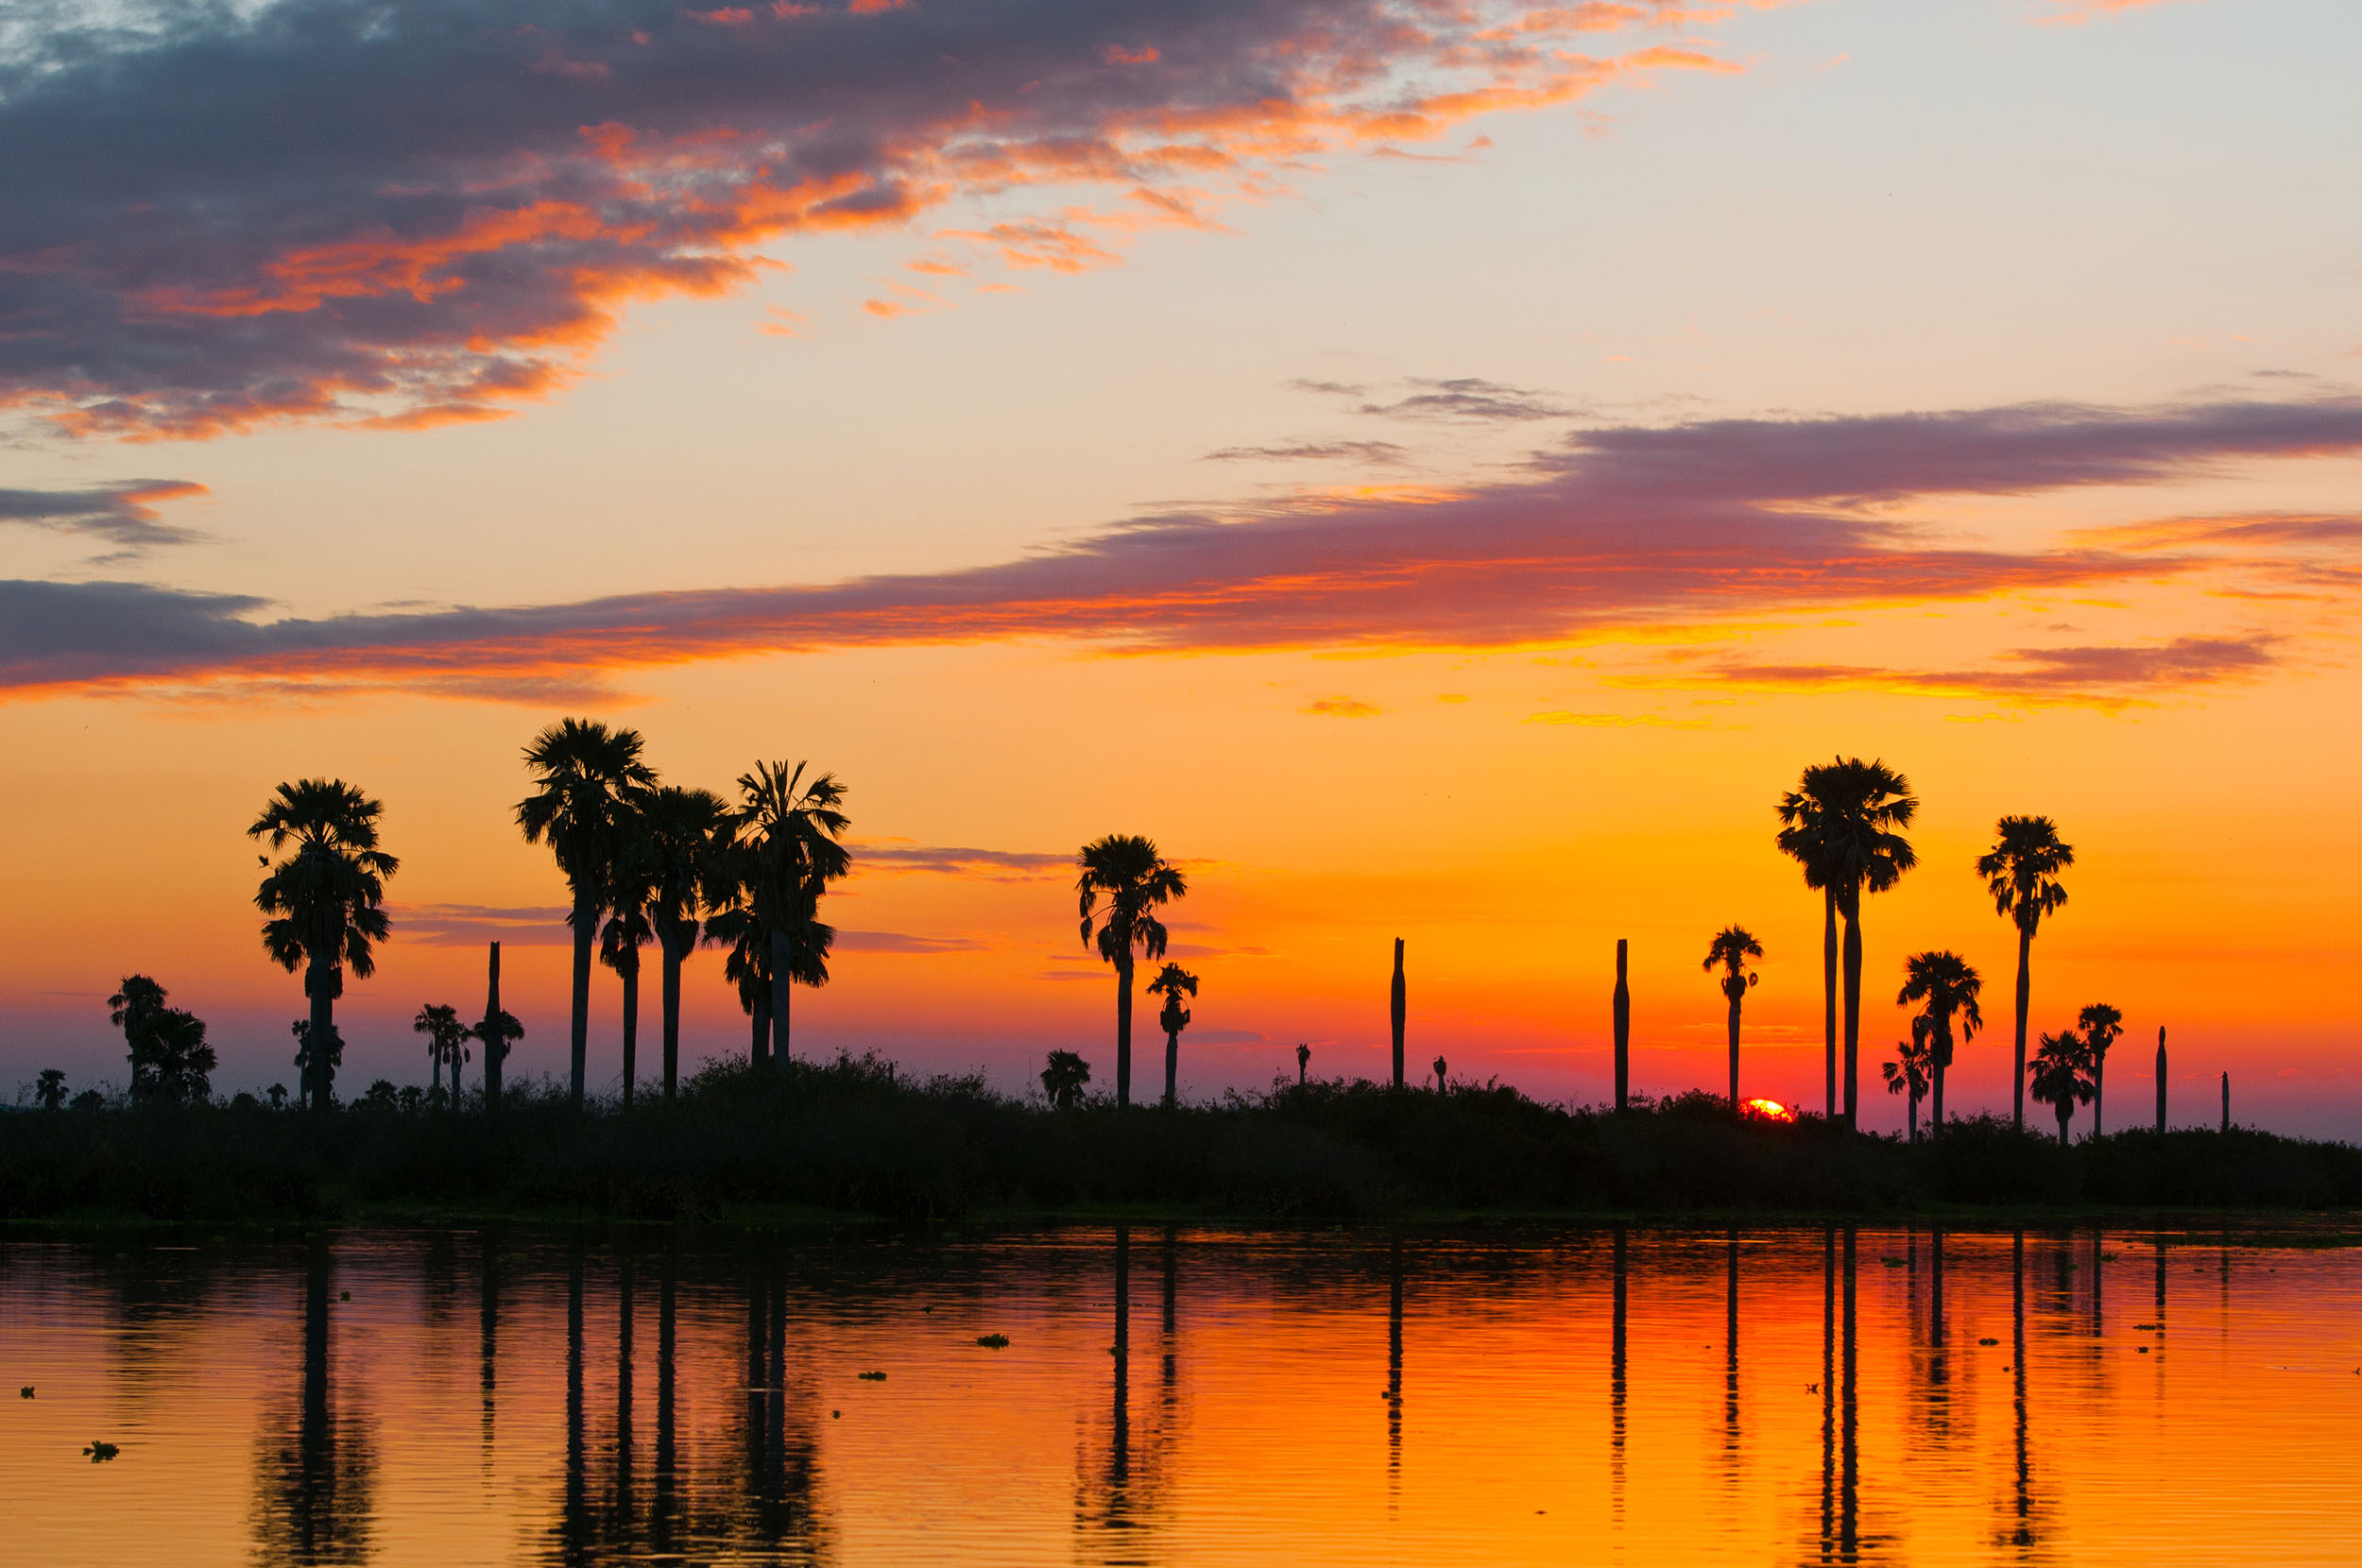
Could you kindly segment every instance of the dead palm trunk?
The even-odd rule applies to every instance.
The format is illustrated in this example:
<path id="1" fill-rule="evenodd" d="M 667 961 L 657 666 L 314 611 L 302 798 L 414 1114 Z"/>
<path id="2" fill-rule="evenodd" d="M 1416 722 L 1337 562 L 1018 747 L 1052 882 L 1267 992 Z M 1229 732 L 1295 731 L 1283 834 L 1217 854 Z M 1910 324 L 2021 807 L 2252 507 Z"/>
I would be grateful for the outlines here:
<path id="1" fill-rule="evenodd" d="M 2013 1126 L 2022 1131 L 2027 1070 L 2027 1045 L 2030 995 L 2030 949 L 2031 932 L 2021 923 L 2015 997 L 2014 1041 L 2015 1077 L 2013 1087 Z"/>
<path id="2" fill-rule="evenodd" d="M 484 1046 L 485 1108 L 488 1115 L 495 1114 L 500 1110 L 503 1083 L 503 1064 L 508 1041 L 498 1026 L 502 1017 L 500 991 L 500 944 L 493 940 L 488 945 L 488 1001 L 484 1023 L 477 1035 Z"/>
<path id="3" fill-rule="evenodd" d="M 2154 1072 L 2156 1087 L 2156 1132 L 2161 1135 L 2166 1132 L 2167 1113 L 2167 1062 L 2165 1028 L 2161 1025 L 2158 1033 L 2158 1045 Z"/>
<path id="4" fill-rule="evenodd" d="M 1133 966 L 1128 938 L 1115 963 L 1118 983 L 1117 1014 L 1117 1096 L 1119 1108 L 1128 1107 L 1131 1077 L 1131 1031 L 1133 1007 L 1132 987 Z"/>
<path id="5" fill-rule="evenodd" d="M 590 991 L 596 924 L 597 905 L 586 893 L 576 893 L 573 915 L 573 961 L 570 1030 L 571 1073 L 570 1108 L 579 1114 L 584 1103 L 587 1059 Z"/>
<path id="6" fill-rule="evenodd" d="M 1407 1004 L 1404 939 L 1395 938 L 1394 947 L 1394 964 L 1390 995 L 1390 1009 L 1392 1042 L 1393 1086 L 1398 1091 L 1406 1086 L 1405 1034 Z M 1300 1081 L 1304 1071 L 1300 1063 Z"/>
<path id="7" fill-rule="evenodd" d="M 1628 939 L 1618 939 L 1617 946 L 1617 979 L 1612 999 L 1614 1041 L 1614 1086 L 1617 1111 L 1621 1114 L 1628 1109 L 1630 1002 L 1628 980 Z"/>
<path id="8" fill-rule="evenodd" d="M 1837 893 L 1834 885 L 1824 888 L 1824 941 L 1823 959 L 1824 998 L 1824 1065 L 1826 1115 L 1833 1123 L 1838 1116 L 1837 1068 L 1839 939 Z"/>

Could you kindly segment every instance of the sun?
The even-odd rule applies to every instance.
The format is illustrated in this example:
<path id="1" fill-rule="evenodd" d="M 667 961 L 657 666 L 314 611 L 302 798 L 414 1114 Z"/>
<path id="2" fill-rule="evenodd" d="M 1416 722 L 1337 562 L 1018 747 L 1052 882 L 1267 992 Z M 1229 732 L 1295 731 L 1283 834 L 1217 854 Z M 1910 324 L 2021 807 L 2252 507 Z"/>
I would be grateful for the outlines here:
<path id="1" fill-rule="evenodd" d="M 1742 1115 L 1754 1118 L 1781 1122 L 1792 1122 L 1797 1118 L 1794 1112 L 1776 1100 L 1758 1098 L 1745 1100 L 1741 1105 Z"/>

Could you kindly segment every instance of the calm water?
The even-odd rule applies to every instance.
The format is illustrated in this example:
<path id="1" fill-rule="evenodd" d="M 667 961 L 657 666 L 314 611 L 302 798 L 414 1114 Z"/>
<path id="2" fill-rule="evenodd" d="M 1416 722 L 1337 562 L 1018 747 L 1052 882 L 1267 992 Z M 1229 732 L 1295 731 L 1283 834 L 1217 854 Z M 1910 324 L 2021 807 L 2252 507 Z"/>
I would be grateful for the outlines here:
<path id="1" fill-rule="evenodd" d="M 0 1405 L 0 1559 L 24 1564 L 676 1562 L 988 1563 L 2352 1562 L 2362 1558 L 2362 1252 L 2250 1245 L 2187 1233 L 1841 1231 L 1252 1234 L 1133 1226 L 970 1238 L 668 1248 L 652 1236 L 351 1233 L 280 1241 L 0 1245 L 0 1380 L 38 1390 Z M 80 1455 L 94 1438 L 121 1447 L 106 1465 Z"/>

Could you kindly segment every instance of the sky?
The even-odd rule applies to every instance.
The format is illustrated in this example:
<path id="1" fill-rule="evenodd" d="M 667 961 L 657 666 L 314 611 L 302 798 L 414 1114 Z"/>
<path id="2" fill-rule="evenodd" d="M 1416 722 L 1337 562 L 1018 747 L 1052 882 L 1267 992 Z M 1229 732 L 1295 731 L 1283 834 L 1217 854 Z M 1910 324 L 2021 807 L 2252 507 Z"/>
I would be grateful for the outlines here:
<path id="1" fill-rule="evenodd" d="M 511 1074 L 565 1065 L 564 883 L 512 825 L 529 737 L 570 713 L 638 728 L 665 779 L 727 791 L 758 759 L 807 758 L 847 782 L 856 869 L 826 909 L 844 932 L 830 986 L 798 1000 L 796 1051 L 868 1050 L 1020 1088 L 1055 1047 L 1113 1071 L 1111 975 L 1075 942 L 1073 850 L 1104 832 L 1144 832 L 1189 873 L 1172 953 L 1202 977 L 1181 1081 L 1197 1097 L 1293 1072 L 1381 1075 L 1392 939 L 1408 941 L 1412 1060 L 1580 1102 L 1606 1096 L 1615 942 L 1633 945 L 1635 1087 L 1659 1094 L 1722 1082 L 1722 999 L 1699 960 L 1734 920 L 1767 947 L 1746 1012 L 1745 1093 L 1819 1101 L 1819 901 L 1772 844 L 1779 793 L 1831 755 L 1882 758 L 1911 780 L 1921 867 L 1865 908 L 1864 1074 L 1908 1029 L 1891 998 L 1909 952 L 1955 948 L 1986 977 L 1988 1029 L 1959 1052 L 1950 1103 L 2007 1108 L 2015 938 L 1970 869 L 2004 812 L 2055 817 L 2078 860 L 2034 948 L 2033 1029 L 2063 1029 L 2092 1000 L 2123 1009 L 2108 1124 L 2153 1115 L 2153 1031 L 2167 1027 L 2175 1120 L 2212 1120 L 2226 1070 L 2242 1120 L 2338 1137 L 2359 1131 L 2353 595 L 2362 541 L 2361 106 L 2346 78 L 2362 15 L 2333 0 L 1815 0 L 1795 4 L 916 0 L 750 5 L 244 2 L 20 6 L 0 29 L 0 1096 L 52 1065 L 77 1085 L 128 1076 L 104 997 L 137 970 L 210 1021 L 224 1090 L 284 1081 L 301 988 L 261 950 L 248 823 L 282 778 L 341 776 L 384 801 L 394 939 L 339 1005 L 349 1082 L 425 1080 L 420 1004 L 481 1005 L 485 940 L 504 941 L 504 1000 L 527 1025 Z M 686 976 L 685 1061 L 745 1049 L 745 1023 L 710 951 Z M 618 1083 L 620 986 L 595 978 L 591 1079 Z M 1904 1108 L 1868 1079 L 1865 1123 L 1900 1128 Z"/>

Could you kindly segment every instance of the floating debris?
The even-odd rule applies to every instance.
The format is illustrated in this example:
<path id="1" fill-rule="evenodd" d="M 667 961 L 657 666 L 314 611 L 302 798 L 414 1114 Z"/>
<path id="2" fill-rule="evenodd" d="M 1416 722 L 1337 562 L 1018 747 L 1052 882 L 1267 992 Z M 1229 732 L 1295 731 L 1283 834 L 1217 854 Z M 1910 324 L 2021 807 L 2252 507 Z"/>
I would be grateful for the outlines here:
<path id="1" fill-rule="evenodd" d="M 1996 1338 L 1985 1337 L 1977 1341 L 1979 1345 L 1988 1347 L 1996 1346 L 1999 1342 Z"/>
<path id="2" fill-rule="evenodd" d="M 831 1415 L 832 1419 L 841 1419 L 841 1410 L 831 1409 Z"/>
<path id="3" fill-rule="evenodd" d="M 20 1399 L 29 1400 L 35 1397 L 35 1388 L 31 1385 L 25 1385 L 20 1389 Z"/>
<path id="4" fill-rule="evenodd" d="M 117 1457 L 119 1450 L 117 1445 L 107 1441 L 95 1440 L 82 1451 L 94 1463 L 109 1461 Z"/>
<path id="5" fill-rule="evenodd" d="M 2163 1332 L 2163 1324 L 2152 1323 L 2140 1323 L 2133 1325 L 2135 1331 L 2153 1332 Z"/>
<path id="6" fill-rule="evenodd" d="M 996 1332 L 977 1337 L 975 1341 L 978 1346 L 996 1350 L 1007 1347 L 1011 1342 L 1007 1336 Z"/>
<path id="7" fill-rule="evenodd" d="M 888 1374 L 882 1371 L 864 1371 L 856 1374 L 860 1380 L 870 1381 L 885 1381 Z"/>
<path id="8" fill-rule="evenodd" d="M 341 1290 L 339 1293 L 339 1302 L 350 1302 L 351 1293 L 348 1290 Z"/>

